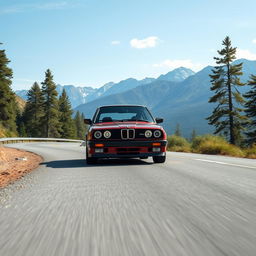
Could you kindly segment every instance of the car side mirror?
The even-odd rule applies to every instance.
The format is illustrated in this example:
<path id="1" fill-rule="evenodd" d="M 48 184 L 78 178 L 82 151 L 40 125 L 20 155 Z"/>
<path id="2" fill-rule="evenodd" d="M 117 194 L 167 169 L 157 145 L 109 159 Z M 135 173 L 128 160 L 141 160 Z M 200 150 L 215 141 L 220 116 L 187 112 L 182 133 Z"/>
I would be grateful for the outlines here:
<path id="1" fill-rule="evenodd" d="M 162 118 L 155 118 L 156 123 L 163 123 L 164 119 Z"/>
<path id="2" fill-rule="evenodd" d="M 84 119 L 84 123 L 90 125 L 92 124 L 92 120 L 90 119 Z"/>

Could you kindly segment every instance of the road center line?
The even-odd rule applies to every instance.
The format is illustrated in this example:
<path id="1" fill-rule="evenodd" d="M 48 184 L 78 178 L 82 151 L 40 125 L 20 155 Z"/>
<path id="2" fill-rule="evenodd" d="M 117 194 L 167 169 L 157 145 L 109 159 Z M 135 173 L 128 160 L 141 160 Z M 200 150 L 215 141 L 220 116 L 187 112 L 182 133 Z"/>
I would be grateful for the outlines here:
<path id="1" fill-rule="evenodd" d="M 193 159 L 197 161 L 207 162 L 219 164 L 224 165 L 226 165 L 240 167 L 254 169 L 256 169 L 256 167 L 243 165 L 228 163 L 216 161 L 203 159 Z"/>

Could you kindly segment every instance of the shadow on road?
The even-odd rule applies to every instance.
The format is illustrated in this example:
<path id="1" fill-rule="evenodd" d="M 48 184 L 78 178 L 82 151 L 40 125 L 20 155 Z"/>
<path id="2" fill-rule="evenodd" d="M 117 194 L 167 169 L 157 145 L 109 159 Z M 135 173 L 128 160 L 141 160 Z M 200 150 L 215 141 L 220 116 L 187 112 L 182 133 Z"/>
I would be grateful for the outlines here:
<path id="1" fill-rule="evenodd" d="M 97 164 L 89 165 L 88 166 L 85 159 L 71 159 L 69 160 L 57 160 L 46 162 L 41 163 L 40 165 L 43 165 L 47 167 L 54 168 L 71 168 L 88 167 L 92 167 L 109 166 L 113 166 L 132 165 L 150 165 L 154 163 L 144 161 L 139 159 L 100 159 Z"/>

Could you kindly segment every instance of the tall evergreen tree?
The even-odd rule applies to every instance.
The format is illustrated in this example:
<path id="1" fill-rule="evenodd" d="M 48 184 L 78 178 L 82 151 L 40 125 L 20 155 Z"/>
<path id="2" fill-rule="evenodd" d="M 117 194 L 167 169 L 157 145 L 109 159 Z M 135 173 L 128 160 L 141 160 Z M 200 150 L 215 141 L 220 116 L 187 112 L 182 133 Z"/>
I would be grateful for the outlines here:
<path id="1" fill-rule="evenodd" d="M 245 108 L 246 116 L 247 116 L 249 120 L 248 125 L 248 131 L 246 132 L 247 138 L 247 142 L 249 145 L 256 144 L 256 75 L 251 75 L 250 79 L 248 82 L 248 84 L 251 88 L 244 96 L 247 100 L 245 104 Z"/>
<path id="2" fill-rule="evenodd" d="M 194 128 L 191 134 L 191 141 L 193 142 L 195 139 L 197 135 L 196 131 Z"/>
<path id="3" fill-rule="evenodd" d="M 30 137 L 38 137 L 42 136 L 41 122 L 40 122 L 43 115 L 43 107 L 44 99 L 39 85 L 36 81 L 30 89 L 27 94 L 27 101 L 23 115 L 23 121 L 25 125 L 27 134 Z"/>
<path id="4" fill-rule="evenodd" d="M 17 130 L 19 137 L 27 137 L 26 128 L 24 123 L 22 110 L 19 107 L 17 110 L 16 120 Z"/>
<path id="5" fill-rule="evenodd" d="M 176 136 L 181 136 L 181 132 L 180 125 L 179 122 L 176 126 L 175 133 Z"/>
<path id="6" fill-rule="evenodd" d="M 227 138 L 228 136 L 230 144 L 238 144 L 241 139 L 241 132 L 244 118 L 241 114 L 242 110 L 239 106 L 244 102 L 243 98 L 237 88 L 244 85 L 240 80 L 240 76 L 242 75 L 242 63 L 238 64 L 231 64 L 236 58 L 236 48 L 232 47 L 230 38 L 226 37 L 221 44 L 225 47 L 218 51 L 219 57 L 213 57 L 216 61 L 217 66 L 212 70 L 213 74 L 210 75 L 212 85 L 211 90 L 215 93 L 209 100 L 210 103 L 217 103 L 217 105 L 214 109 L 212 115 L 207 118 L 209 124 L 215 126 L 215 134 L 224 133 Z"/>
<path id="7" fill-rule="evenodd" d="M 84 123 L 84 117 L 82 113 L 81 115 L 79 111 L 77 111 L 74 119 L 76 132 L 76 138 L 79 139 L 84 140 L 85 138 L 86 131 L 86 127 Z"/>
<path id="8" fill-rule="evenodd" d="M 59 117 L 58 104 L 58 100 L 57 96 L 58 94 L 56 90 L 56 86 L 53 80 L 53 76 L 50 70 L 48 68 L 45 74 L 45 79 L 43 83 L 42 81 L 42 92 L 44 99 L 43 106 L 43 110 L 44 114 L 41 119 L 42 131 L 42 135 L 45 137 L 56 137 L 56 138 L 60 137 L 60 132 L 59 134 L 60 128 Z"/>
<path id="9" fill-rule="evenodd" d="M 75 133 L 75 125 L 73 121 L 72 116 L 73 110 L 72 112 L 71 104 L 65 90 L 65 88 L 59 98 L 59 119 L 61 127 L 61 138 L 75 138 L 76 134 Z"/>
<path id="10" fill-rule="evenodd" d="M 5 53 L 5 50 L 0 50 L 0 124 L 11 132 L 16 132 L 16 103 L 15 96 L 11 88 L 12 71 L 8 66 L 9 62 L 10 62 Z"/>

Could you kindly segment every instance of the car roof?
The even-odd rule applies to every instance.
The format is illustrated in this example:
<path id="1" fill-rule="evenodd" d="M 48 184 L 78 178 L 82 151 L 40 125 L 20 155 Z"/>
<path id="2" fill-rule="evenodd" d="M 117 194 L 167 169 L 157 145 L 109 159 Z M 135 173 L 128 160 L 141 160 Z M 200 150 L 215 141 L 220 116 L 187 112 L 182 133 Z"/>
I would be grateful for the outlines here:
<path id="1" fill-rule="evenodd" d="M 143 105 L 129 104 L 119 104 L 115 105 L 104 105 L 97 108 L 111 107 L 118 107 L 122 106 L 123 107 L 127 106 L 128 107 L 134 106 L 135 107 L 147 107 Z"/>

